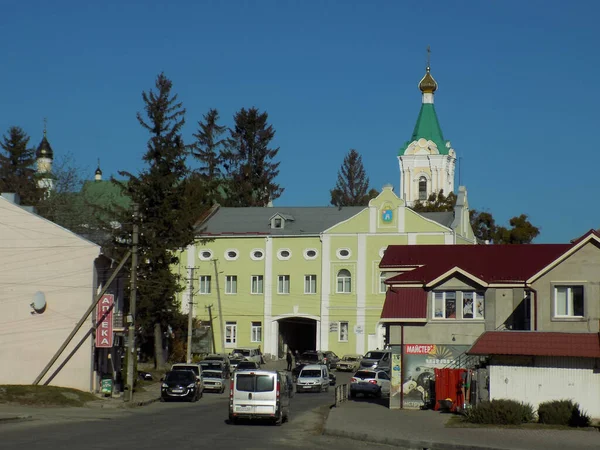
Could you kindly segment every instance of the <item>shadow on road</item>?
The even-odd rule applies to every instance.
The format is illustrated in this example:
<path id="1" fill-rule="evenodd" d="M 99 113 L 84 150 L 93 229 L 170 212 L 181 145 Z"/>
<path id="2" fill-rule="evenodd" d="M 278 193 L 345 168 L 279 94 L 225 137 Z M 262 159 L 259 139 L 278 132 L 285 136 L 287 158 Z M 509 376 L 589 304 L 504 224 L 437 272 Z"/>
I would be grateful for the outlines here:
<path id="1" fill-rule="evenodd" d="M 349 401 L 353 402 L 362 403 L 369 403 L 378 405 L 389 409 L 389 397 L 383 397 L 379 398 L 371 396 L 366 396 L 363 394 L 356 394 L 358 395 Z"/>

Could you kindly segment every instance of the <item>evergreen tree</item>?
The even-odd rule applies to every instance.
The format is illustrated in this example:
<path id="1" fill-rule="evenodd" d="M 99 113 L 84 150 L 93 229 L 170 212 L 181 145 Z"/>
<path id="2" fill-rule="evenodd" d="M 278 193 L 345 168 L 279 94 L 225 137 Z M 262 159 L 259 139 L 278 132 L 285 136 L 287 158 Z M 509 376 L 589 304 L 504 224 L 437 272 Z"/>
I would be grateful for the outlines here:
<path id="1" fill-rule="evenodd" d="M 115 180 L 134 204 L 138 204 L 139 244 L 137 323 L 141 328 L 142 345 L 147 344 L 146 351 L 154 350 L 156 364 L 159 368 L 164 362 L 162 355 L 163 344 L 162 338 L 171 324 L 177 321 L 179 316 L 176 293 L 182 289 L 179 278 L 171 269 L 178 261 L 177 252 L 194 241 L 194 222 L 199 214 L 197 199 L 189 198 L 189 179 L 185 160 L 188 150 L 181 136 L 185 110 L 172 92 L 172 83 L 162 72 L 157 78 L 155 84 L 156 91 L 142 93 L 147 118 L 137 113 L 138 122 L 151 134 L 143 160 L 149 165 L 137 176 L 127 172 L 119 172 L 127 180 L 122 183 Z M 120 221 L 124 231 L 114 239 L 114 244 L 118 247 L 129 241 L 132 221 L 131 211 L 127 211 Z"/>
<path id="2" fill-rule="evenodd" d="M 335 188 L 330 191 L 331 197 L 331 204 L 338 207 L 349 206 L 367 206 L 370 200 L 378 195 L 378 192 L 374 189 L 369 190 L 369 179 L 366 175 L 361 156 L 355 149 L 351 149 L 344 159 L 343 163 L 338 173 L 337 182 Z"/>
<path id="3" fill-rule="evenodd" d="M 230 136 L 227 140 L 227 145 L 222 154 L 226 180 L 223 186 L 225 193 L 224 206 L 265 206 L 270 202 L 280 197 L 284 190 L 274 181 L 279 173 L 279 162 L 273 162 L 280 148 L 270 148 L 269 145 L 275 134 L 273 127 L 267 123 L 268 117 L 266 112 L 262 113 L 256 108 L 247 109 L 243 108 L 234 115 L 234 127 L 230 130 Z"/>
<path id="4" fill-rule="evenodd" d="M 222 170 L 222 152 L 227 140 L 222 137 L 228 127 L 218 124 L 219 118 L 219 112 L 215 109 L 211 109 L 203 117 L 203 121 L 198 121 L 198 132 L 194 135 L 196 141 L 192 149 L 192 155 L 202 164 L 198 172 L 200 182 L 205 192 L 205 199 L 209 206 L 215 203 L 223 203 L 222 194 L 223 175 Z"/>
<path id="5" fill-rule="evenodd" d="M 44 195 L 45 189 L 38 187 L 38 178 L 36 174 L 35 165 L 36 158 L 34 148 L 28 147 L 30 138 L 22 128 L 15 126 L 9 128 L 8 133 L 4 136 L 0 146 L 3 150 L 0 154 L 0 192 L 9 192 L 18 194 L 23 205 L 37 206 Z"/>

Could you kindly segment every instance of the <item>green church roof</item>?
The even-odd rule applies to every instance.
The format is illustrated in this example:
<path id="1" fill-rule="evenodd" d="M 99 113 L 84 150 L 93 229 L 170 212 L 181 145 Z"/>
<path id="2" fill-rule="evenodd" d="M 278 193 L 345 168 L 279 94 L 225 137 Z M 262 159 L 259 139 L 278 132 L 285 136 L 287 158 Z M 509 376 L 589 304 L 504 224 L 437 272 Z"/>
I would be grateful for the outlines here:
<path id="1" fill-rule="evenodd" d="M 446 139 L 445 141 L 436 113 L 434 103 L 423 103 L 420 110 L 417 121 L 412 134 L 411 140 L 406 142 L 400 150 L 399 154 L 403 155 L 409 145 L 413 142 L 422 138 L 433 141 L 437 146 L 440 154 L 447 155 L 449 150 L 446 146 Z"/>

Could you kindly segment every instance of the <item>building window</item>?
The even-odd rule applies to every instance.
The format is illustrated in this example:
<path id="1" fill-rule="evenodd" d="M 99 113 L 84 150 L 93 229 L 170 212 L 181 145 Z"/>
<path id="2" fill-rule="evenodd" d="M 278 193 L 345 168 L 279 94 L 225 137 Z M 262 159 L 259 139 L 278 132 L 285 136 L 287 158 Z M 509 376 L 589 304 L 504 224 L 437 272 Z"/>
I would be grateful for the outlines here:
<path id="1" fill-rule="evenodd" d="M 204 261 L 210 260 L 212 257 L 212 251 L 211 251 L 207 249 L 201 249 L 199 253 L 199 258 Z"/>
<path id="2" fill-rule="evenodd" d="M 351 274 L 347 269 L 343 269 L 338 272 L 337 277 L 337 293 L 351 293 Z"/>
<path id="3" fill-rule="evenodd" d="M 387 289 L 385 282 L 387 278 L 387 276 L 386 272 L 380 272 L 379 283 L 379 293 L 386 293 Z"/>
<path id="4" fill-rule="evenodd" d="M 260 322 L 252 322 L 251 325 L 251 342 L 261 342 L 262 340 L 262 323 Z"/>
<path id="5" fill-rule="evenodd" d="M 235 249 L 229 249 L 225 251 L 225 259 L 230 260 L 235 260 L 238 258 L 239 254 L 239 252 Z"/>
<path id="6" fill-rule="evenodd" d="M 228 346 L 235 346 L 237 343 L 237 323 L 228 321 L 225 326 L 225 345 Z"/>
<path id="7" fill-rule="evenodd" d="M 484 294 L 480 292 L 462 292 L 462 315 L 463 319 L 484 319 Z"/>
<path id="8" fill-rule="evenodd" d="M 210 294 L 211 292 L 211 276 L 209 275 L 204 275 L 199 277 L 199 294 Z"/>
<path id="9" fill-rule="evenodd" d="M 339 260 L 340 259 L 347 259 L 351 256 L 351 252 L 350 249 L 346 248 L 339 248 L 336 253 Z"/>
<path id="10" fill-rule="evenodd" d="M 339 322 L 338 333 L 338 341 L 341 342 L 348 342 L 349 330 L 349 322 L 345 321 L 341 321 L 343 322 Z"/>
<path id="11" fill-rule="evenodd" d="M 289 260 L 291 256 L 291 251 L 288 249 L 280 249 L 278 253 L 278 259 L 283 260 Z"/>
<path id="12" fill-rule="evenodd" d="M 253 249 L 250 255 L 252 260 L 262 260 L 264 257 L 264 253 L 262 249 Z"/>
<path id="13" fill-rule="evenodd" d="M 237 276 L 235 275 L 229 275 L 227 276 L 226 277 L 226 284 L 225 293 L 228 294 L 236 294 L 237 292 Z"/>
<path id="14" fill-rule="evenodd" d="M 278 293 L 281 294 L 289 294 L 290 292 L 290 276 L 288 275 L 279 275 L 278 278 Z"/>
<path id="15" fill-rule="evenodd" d="M 434 292 L 434 318 L 440 319 L 456 319 L 456 292 L 452 291 L 445 291 L 441 292 Z"/>
<path id="16" fill-rule="evenodd" d="M 304 293 L 307 294 L 316 294 L 317 290 L 316 281 L 317 283 L 317 276 L 315 275 L 305 275 L 305 282 Z"/>
<path id="17" fill-rule="evenodd" d="M 583 286 L 555 286 L 555 317 L 584 317 L 584 291 Z"/>
<path id="18" fill-rule="evenodd" d="M 426 201 L 427 199 L 427 181 L 426 177 L 422 176 L 419 179 L 419 200 L 422 201 Z"/>
<path id="19" fill-rule="evenodd" d="M 306 249 L 304 252 L 304 258 L 308 260 L 312 260 L 317 258 L 318 253 L 316 249 Z"/>
<path id="20" fill-rule="evenodd" d="M 263 276 L 261 275 L 253 275 L 251 278 L 251 294 L 263 294 Z"/>
<path id="21" fill-rule="evenodd" d="M 282 228 L 282 225 L 283 223 L 281 218 L 275 218 L 273 221 L 273 228 Z"/>

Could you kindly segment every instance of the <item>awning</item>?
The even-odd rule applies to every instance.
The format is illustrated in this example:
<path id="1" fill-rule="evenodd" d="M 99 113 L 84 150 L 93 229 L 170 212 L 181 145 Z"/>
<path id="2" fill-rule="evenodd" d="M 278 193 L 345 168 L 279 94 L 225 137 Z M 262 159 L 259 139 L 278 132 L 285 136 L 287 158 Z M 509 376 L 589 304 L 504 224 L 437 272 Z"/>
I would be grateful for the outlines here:
<path id="1" fill-rule="evenodd" d="M 490 331 L 483 334 L 477 339 L 467 354 L 472 355 L 504 355 L 572 357 L 600 358 L 600 335 L 596 333 L 575 333 L 553 332 L 519 331 Z"/>
<path id="2" fill-rule="evenodd" d="M 421 288 L 395 288 L 389 289 L 386 293 L 386 297 L 381 316 L 382 321 L 392 322 L 396 321 L 400 322 L 407 321 L 427 321 L 427 292 Z"/>

